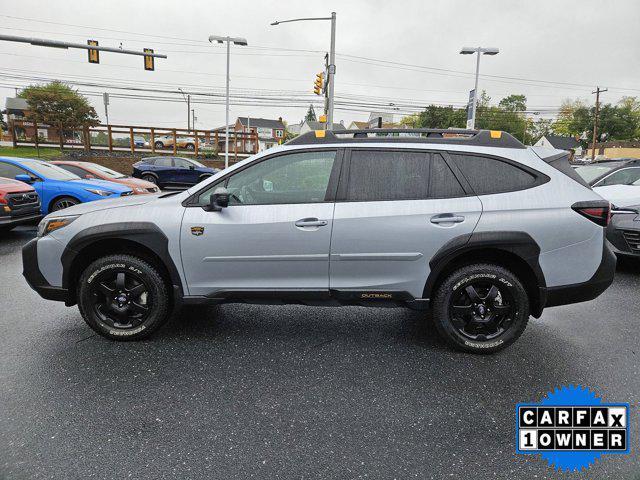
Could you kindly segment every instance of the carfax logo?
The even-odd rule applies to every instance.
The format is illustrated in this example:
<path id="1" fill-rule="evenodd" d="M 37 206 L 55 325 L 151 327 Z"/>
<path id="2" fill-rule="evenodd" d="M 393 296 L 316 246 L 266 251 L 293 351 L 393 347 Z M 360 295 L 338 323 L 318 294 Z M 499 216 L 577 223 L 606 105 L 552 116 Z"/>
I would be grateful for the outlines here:
<path id="1" fill-rule="evenodd" d="M 629 442 L 629 404 L 621 403 L 604 403 L 596 394 L 585 387 L 571 385 L 550 392 L 539 404 L 518 404 L 516 408 L 516 436 L 517 454 L 539 454 L 557 469 L 569 471 L 588 467 L 603 454 L 626 454 L 630 453 Z"/>

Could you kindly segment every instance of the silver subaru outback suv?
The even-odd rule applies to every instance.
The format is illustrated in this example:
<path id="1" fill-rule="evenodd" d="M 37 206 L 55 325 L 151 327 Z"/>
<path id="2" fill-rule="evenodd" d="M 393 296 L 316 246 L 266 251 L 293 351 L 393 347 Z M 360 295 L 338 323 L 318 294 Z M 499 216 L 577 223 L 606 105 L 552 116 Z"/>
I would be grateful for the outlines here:
<path id="1" fill-rule="evenodd" d="M 545 307 L 592 300 L 612 284 L 616 262 L 604 236 L 611 209 L 569 166 L 567 152 L 526 147 L 506 132 L 478 130 L 376 130 L 367 131 L 309 132 L 285 144 L 256 155 L 214 175 L 184 192 L 132 197 L 82 204 L 48 215 L 39 225 L 38 236 L 23 248 L 24 277 L 42 297 L 75 305 L 92 330 L 112 340 L 143 339 L 163 325 L 176 309 L 187 305 L 244 302 L 274 304 L 400 306 L 430 311 L 438 331 L 451 346 L 468 352 L 493 353 L 513 343 L 523 332 L 530 316 L 540 317 Z"/>

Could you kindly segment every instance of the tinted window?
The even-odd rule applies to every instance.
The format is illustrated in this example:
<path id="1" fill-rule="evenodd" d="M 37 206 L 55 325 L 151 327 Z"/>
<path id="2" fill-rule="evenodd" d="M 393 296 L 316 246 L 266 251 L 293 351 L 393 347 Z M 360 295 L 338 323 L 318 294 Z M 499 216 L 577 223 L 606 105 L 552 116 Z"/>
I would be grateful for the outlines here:
<path id="1" fill-rule="evenodd" d="M 529 188 L 535 185 L 537 181 L 536 176 L 516 166 L 497 159 L 465 154 L 452 154 L 451 157 L 466 178 L 477 195 L 482 195 L 513 191 Z"/>
<path id="2" fill-rule="evenodd" d="M 14 179 L 16 175 L 28 174 L 28 172 L 21 168 L 9 163 L 0 162 L 0 176 L 5 178 Z"/>
<path id="3" fill-rule="evenodd" d="M 142 161 L 144 163 L 150 165 L 155 165 L 156 158 L 143 158 Z"/>
<path id="4" fill-rule="evenodd" d="M 442 198 L 464 196 L 465 193 L 442 157 L 424 152 L 354 150 L 351 154 L 351 160 L 347 193 L 347 198 L 352 201 L 373 201 Z"/>
<path id="5" fill-rule="evenodd" d="M 231 176 L 224 182 L 231 195 L 229 205 L 236 205 L 285 204 L 292 203 L 316 203 L 324 201 L 336 153 L 335 151 L 320 151 L 316 152 L 293 153 L 282 155 L 265 160 L 249 167 Z M 216 184 L 200 195 L 198 203 L 202 205 L 208 203 L 211 193 L 222 185 Z"/>
<path id="6" fill-rule="evenodd" d="M 175 157 L 177 158 L 173 158 L 174 166 L 179 167 L 188 168 L 193 165 L 192 164 L 192 163 L 185 159 Z"/>
<path id="7" fill-rule="evenodd" d="M 65 165 L 56 165 L 59 167 L 65 170 L 82 178 L 87 178 L 87 175 L 91 175 L 90 173 L 76 166 L 72 165 L 68 165 L 64 164 Z"/>
<path id="8" fill-rule="evenodd" d="M 172 167 L 172 159 L 169 157 L 160 157 L 156 158 L 153 164 L 157 166 L 166 167 Z"/>
<path id="9" fill-rule="evenodd" d="M 640 178 L 640 168 L 624 168 L 611 174 L 596 184 L 596 186 L 619 185 L 632 185 L 636 183 Z"/>

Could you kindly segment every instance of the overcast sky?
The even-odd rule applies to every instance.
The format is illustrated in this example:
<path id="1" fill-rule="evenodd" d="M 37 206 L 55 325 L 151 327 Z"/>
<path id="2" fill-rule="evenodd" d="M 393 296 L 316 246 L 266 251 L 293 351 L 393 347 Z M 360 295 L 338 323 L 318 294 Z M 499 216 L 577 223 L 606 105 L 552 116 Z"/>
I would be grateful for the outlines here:
<path id="1" fill-rule="evenodd" d="M 499 56 L 482 56 L 481 74 L 497 76 L 480 78 L 480 85 L 495 102 L 512 92 L 526 94 L 529 108 L 549 116 L 562 100 L 580 98 L 593 103 L 592 86 L 609 87 L 601 100 L 614 103 L 625 95 L 640 96 L 640 3 L 636 0 L 606 2 L 601 0 L 473 1 L 449 0 L 433 1 L 336 1 L 312 2 L 296 0 L 220 1 L 111 0 L 103 2 L 48 0 L 0 1 L 0 33 L 85 43 L 90 37 L 105 45 L 139 50 L 146 47 L 168 55 L 167 60 L 157 59 L 155 72 L 144 71 L 142 58 L 102 52 L 100 65 L 88 64 L 85 50 L 60 50 L 0 41 L 0 102 L 15 92 L 7 86 L 23 86 L 34 81 L 16 76 L 70 79 L 101 85 L 76 87 L 86 93 L 104 120 L 101 92 L 132 94 L 129 90 L 107 90 L 102 84 L 162 90 L 224 93 L 225 49 L 207 42 L 209 34 L 247 37 L 249 47 L 232 47 L 231 82 L 233 91 L 247 97 L 274 96 L 281 99 L 278 106 L 231 105 L 231 115 L 286 119 L 290 124 L 302 120 L 309 102 L 292 101 L 310 96 L 315 74 L 323 69 L 325 52 L 329 45 L 329 22 L 309 22 L 269 26 L 276 19 L 329 15 L 332 10 L 337 12 L 337 54 L 336 96 L 342 103 L 335 116 L 346 123 L 368 118 L 373 104 L 400 106 L 395 119 L 412 110 L 407 104 L 464 104 L 473 85 L 474 57 L 459 55 L 460 46 L 500 47 Z M 186 103 L 111 97 L 110 123 L 186 127 Z M 194 104 L 198 128 L 210 128 L 224 124 L 224 100 L 218 96 L 218 104 Z M 138 91 L 139 95 L 182 98 L 175 94 Z M 244 103 L 265 101 L 245 99 Z"/>

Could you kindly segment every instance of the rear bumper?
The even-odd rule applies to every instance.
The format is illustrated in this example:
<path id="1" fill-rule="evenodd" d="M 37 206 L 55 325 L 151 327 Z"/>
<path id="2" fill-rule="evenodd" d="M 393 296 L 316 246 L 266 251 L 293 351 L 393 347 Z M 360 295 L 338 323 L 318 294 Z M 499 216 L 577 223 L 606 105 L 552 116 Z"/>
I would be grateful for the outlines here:
<path id="1" fill-rule="evenodd" d="M 540 291 L 541 303 L 543 307 L 550 307 L 582 302 L 592 300 L 596 298 L 606 290 L 613 282 L 616 266 L 616 257 L 612 250 L 611 246 L 605 237 L 601 263 L 591 279 L 585 282 L 574 284 L 541 288 Z"/>
<path id="2" fill-rule="evenodd" d="M 43 298 L 50 300 L 67 302 L 68 297 L 68 293 L 67 289 L 50 285 L 42 274 L 38 266 L 37 249 L 38 237 L 28 242 L 22 249 L 23 267 L 23 275 L 30 287 L 34 290 Z"/>

